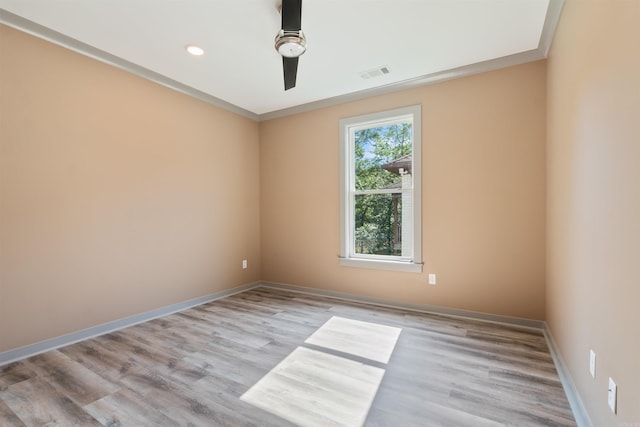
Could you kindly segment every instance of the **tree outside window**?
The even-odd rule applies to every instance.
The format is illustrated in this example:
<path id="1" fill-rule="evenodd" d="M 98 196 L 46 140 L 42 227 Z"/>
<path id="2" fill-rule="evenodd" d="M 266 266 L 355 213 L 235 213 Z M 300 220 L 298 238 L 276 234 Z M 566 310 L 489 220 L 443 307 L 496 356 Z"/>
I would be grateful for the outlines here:
<path id="1" fill-rule="evenodd" d="M 399 123 L 391 125 L 363 129 L 355 131 L 354 146 L 355 178 L 355 247 L 356 253 L 363 254 L 391 255 L 402 256 L 402 211 L 403 203 L 402 190 L 412 185 L 411 181 L 412 161 L 412 123 Z M 389 190 L 384 193 L 370 192 L 366 190 Z"/>

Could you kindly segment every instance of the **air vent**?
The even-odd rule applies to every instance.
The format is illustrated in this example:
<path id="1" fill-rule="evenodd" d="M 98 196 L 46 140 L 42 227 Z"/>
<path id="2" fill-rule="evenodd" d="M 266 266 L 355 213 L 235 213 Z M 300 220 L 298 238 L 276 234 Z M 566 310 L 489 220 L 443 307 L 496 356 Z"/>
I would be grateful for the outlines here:
<path id="1" fill-rule="evenodd" d="M 366 79 L 368 79 L 382 76 L 390 73 L 390 70 L 388 66 L 381 66 L 376 68 L 362 72 L 359 73 L 361 78 Z"/>

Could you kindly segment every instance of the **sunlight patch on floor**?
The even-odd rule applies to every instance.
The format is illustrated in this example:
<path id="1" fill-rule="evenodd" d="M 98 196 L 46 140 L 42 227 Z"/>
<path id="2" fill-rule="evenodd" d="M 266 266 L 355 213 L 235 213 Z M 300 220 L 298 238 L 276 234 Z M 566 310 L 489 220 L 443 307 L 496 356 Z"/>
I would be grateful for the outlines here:
<path id="1" fill-rule="evenodd" d="M 365 421 L 386 370 L 373 364 L 388 363 L 400 333 L 400 328 L 343 318 L 334 316 L 304 342 L 317 348 L 298 347 L 240 397 L 244 401 L 303 427 L 325 426 L 361 427 Z M 341 352 L 344 356 L 334 355 L 331 351 Z M 372 364 L 362 362 L 362 358 L 370 360 Z M 359 360 L 354 360 L 349 356 L 357 356 Z M 320 347 L 327 348 L 326 353 Z"/>
<path id="2" fill-rule="evenodd" d="M 306 340 L 305 343 L 311 344 L 366 358 L 377 362 L 388 363 L 401 331 L 400 328 L 334 316 Z"/>
<path id="3" fill-rule="evenodd" d="M 280 363 L 243 395 L 242 400 L 301 426 L 361 426 L 365 420 L 385 371 L 383 369 L 322 352 L 302 347 L 298 347 Z"/>

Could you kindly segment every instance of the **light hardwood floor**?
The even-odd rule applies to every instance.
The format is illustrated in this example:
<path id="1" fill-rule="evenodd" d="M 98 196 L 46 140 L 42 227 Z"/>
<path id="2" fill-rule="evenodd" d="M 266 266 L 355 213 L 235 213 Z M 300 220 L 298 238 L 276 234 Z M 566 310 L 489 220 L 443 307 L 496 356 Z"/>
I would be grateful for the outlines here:
<path id="1" fill-rule="evenodd" d="M 288 426 L 292 425 L 397 426 L 576 426 L 542 332 L 537 330 L 387 308 L 261 287 L 204 305 L 0 367 L 0 426 L 95 426 Z"/>

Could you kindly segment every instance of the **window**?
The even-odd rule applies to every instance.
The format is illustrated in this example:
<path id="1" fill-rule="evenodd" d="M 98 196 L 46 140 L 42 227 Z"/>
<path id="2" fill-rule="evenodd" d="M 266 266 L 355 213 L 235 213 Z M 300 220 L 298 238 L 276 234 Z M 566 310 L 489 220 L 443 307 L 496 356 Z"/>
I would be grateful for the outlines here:
<path id="1" fill-rule="evenodd" d="M 421 243 L 421 161 L 420 149 L 421 137 L 421 106 L 413 106 L 400 109 L 340 120 L 341 145 L 341 241 L 340 264 L 347 266 L 422 272 Z"/>

